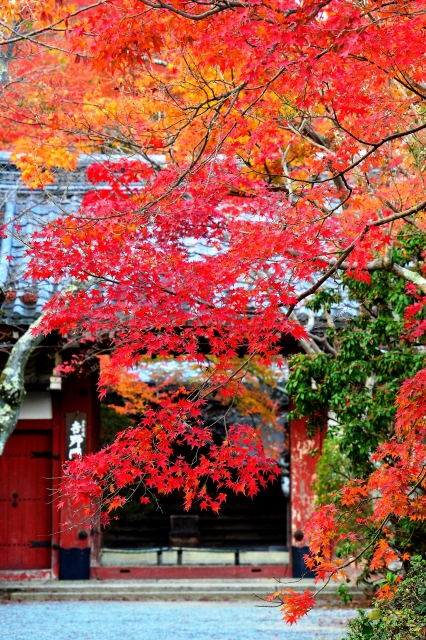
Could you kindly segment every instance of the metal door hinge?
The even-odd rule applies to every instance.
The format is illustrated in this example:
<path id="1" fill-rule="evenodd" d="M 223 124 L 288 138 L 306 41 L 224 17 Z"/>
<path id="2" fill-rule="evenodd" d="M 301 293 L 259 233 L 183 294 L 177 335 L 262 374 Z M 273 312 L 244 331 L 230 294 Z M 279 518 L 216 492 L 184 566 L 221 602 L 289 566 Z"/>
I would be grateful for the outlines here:
<path id="1" fill-rule="evenodd" d="M 51 451 L 31 451 L 30 454 L 31 454 L 30 457 L 33 458 L 52 458 L 53 456 L 53 452 Z"/>

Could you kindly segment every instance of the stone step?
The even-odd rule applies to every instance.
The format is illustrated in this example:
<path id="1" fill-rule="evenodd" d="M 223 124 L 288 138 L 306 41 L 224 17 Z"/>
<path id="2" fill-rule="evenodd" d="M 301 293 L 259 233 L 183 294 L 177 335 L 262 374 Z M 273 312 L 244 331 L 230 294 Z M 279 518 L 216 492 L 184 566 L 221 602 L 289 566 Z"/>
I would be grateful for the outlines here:
<path id="1" fill-rule="evenodd" d="M 268 579 L 258 579 L 222 580 L 218 579 L 202 580 L 192 579 L 190 580 L 145 580 L 101 581 L 97 580 L 83 581 L 32 581 L 0 582 L 0 596 L 3 600 L 14 601 L 73 600 L 192 600 L 204 600 L 263 599 L 267 594 L 290 585 L 298 593 L 308 588 L 315 593 L 321 588 L 320 600 L 342 604 L 336 596 L 336 584 L 315 585 L 313 580 L 301 580 L 297 581 L 287 580 L 282 583 Z M 362 590 L 350 585 L 350 591 L 358 605 L 362 597 Z"/>

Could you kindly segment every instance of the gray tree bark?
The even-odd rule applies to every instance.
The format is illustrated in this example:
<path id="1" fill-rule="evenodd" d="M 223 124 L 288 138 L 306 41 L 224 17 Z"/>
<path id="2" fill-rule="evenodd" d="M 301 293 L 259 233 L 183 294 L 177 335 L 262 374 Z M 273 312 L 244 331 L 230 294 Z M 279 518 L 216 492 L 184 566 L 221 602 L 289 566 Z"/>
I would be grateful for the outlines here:
<path id="1" fill-rule="evenodd" d="M 17 423 L 23 399 L 25 395 L 24 380 L 25 367 L 28 360 L 35 347 L 39 345 L 43 338 L 43 334 L 34 335 L 32 331 L 38 327 L 43 318 L 44 314 L 41 314 L 37 320 L 33 322 L 27 330 L 17 341 L 12 348 L 5 367 L 0 376 L 0 455 L 2 455 L 7 441 L 15 428 Z"/>
<path id="2" fill-rule="evenodd" d="M 34 331 L 38 329 L 46 316 L 46 312 L 42 312 L 38 318 L 29 326 L 27 330 L 17 341 L 12 348 L 5 367 L 0 376 L 0 456 L 2 455 L 7 441 L 16 426 L 19 416 L 21 406 L 25 395 L 24 380 L 25 366 L 34 349 L 41 343 L 44 337 L 44 333 L 38 333 L 34 336 Z M 81 289 L 88 290 L 93 283 L 93 279 L 81 284 L 71 283 L 62 291 L 61 296 Z M 5 295 L 3 290 L 0 286 L 0 305 L 4 302 Z"/>
<path id="3" fill-rule="evenodd" d="M 7 40 L 8 34 L 5 29 L 0 29 L 0 85 L 5 86 L 10 81 L 9 75 L 9 71 L 10 63 L 13 57 L 15 47 L 15 43 L 9 43 L 5 45 L 2 45 L 2 39 Z"/>

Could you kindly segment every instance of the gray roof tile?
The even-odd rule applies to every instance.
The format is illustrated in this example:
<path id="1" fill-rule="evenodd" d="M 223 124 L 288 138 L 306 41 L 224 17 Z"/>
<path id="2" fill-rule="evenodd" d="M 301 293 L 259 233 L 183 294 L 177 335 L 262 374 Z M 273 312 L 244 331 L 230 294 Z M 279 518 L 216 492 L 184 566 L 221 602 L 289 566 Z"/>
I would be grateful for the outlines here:
<path id="1" fill-rule="evenodd" d="M 61 287 L 49 280 L 33 282 L 24 278 L 28 265 L 25 244 L 36 229 L 64 213 L 76 211 L 84 194 L 94 188 L 87 180 L 86 172 L 88 165 L 109 161 L 116 162 L 124 157 L 119 155 L 104 155 L 96 154 L 79 156 L 78 169 L 72 172 L 58 171 L 55 184 L 47 186 L 44 190 L 30 188 L 22 182 L 20 172 L 11 161 L 11 153 L 0 152 L 0 210 L 3 215 L 3 220 L 8 226 L 10 232 L 7 237 L 0 240 L 0 286 L 6 291 L 16 291 L 15 301 L 3 304 L 2 311 L 2 321 L 11 324 L 30 324 L 40 313 L 44 305 Z M 25 304 L 21 296 L 26 292 L 37 294 L 37 301 L 33 304 Z M 165 160 L 164 156 L 149 156 L 154 166 L 164 165 Z M 140 156 L 126 157 L 127 160 L 132 159 L 147 161 L 145 157 Z"/>

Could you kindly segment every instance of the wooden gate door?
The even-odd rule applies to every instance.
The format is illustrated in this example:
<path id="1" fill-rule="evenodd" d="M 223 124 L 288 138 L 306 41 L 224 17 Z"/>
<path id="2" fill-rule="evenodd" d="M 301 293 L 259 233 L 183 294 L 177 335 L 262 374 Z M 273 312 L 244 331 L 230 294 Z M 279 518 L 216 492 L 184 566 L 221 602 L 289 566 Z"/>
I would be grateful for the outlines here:
<path id="1" fill-rule="evenodd" d="M 50 488 L 52 484 L 52 434 L 48 431 L 16 431 L 8 440 L 4 454 L 0 458 L 0 569 L 6 570 L 21 569 L 44 569 L 51 567 L 52 499 Z"/>

